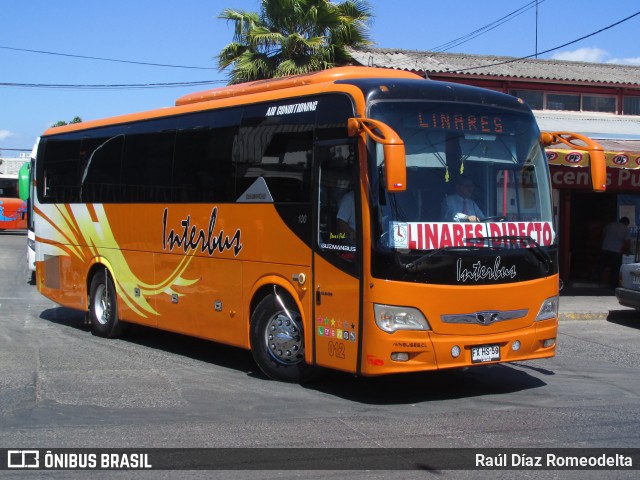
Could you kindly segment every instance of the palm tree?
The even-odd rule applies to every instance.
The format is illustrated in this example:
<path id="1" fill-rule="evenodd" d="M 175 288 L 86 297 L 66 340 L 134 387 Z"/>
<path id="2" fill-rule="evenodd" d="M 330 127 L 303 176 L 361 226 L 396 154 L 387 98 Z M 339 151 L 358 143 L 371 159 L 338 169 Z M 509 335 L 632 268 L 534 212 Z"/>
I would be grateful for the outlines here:
<path id="1" fill-rule="evenodd" d="M 367 35 L 367 29 L 372 17 L 371 8 L 366 0 L 347 0 L 342 3 L 333 3 L 327 0 L 261 0 L 261 12 L 257 13 L 231 9 L 225 9 L 218 18 L 235 23 L 234 41 L 223 48 L 217 58 L 220 71 L 230 67 L 229 79 L 231 84 L 249 81 L 311 72 L 351 63 L 348 47 L 356 48 L 372 44 Z"/>

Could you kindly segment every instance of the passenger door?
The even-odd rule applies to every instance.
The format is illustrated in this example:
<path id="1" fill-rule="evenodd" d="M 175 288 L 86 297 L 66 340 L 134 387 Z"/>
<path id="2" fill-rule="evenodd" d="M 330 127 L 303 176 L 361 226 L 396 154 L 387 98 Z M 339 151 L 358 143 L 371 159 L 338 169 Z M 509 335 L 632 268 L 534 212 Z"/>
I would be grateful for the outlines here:
<path id="1" fill-rule="evenodd" d="M 316 174 L 319 179 L 314 221 L 315 229 L 313 266 L 314 310 L 314 327 L 313 336 L 314 358 L 317 365 L 356 373 L 358 361 L 358 347 L 360 339 L 361 281 L 361 220 L 360 183 L 358 179 L 357 145 L 352 139 L 319 142 L 315 144 Z"/>

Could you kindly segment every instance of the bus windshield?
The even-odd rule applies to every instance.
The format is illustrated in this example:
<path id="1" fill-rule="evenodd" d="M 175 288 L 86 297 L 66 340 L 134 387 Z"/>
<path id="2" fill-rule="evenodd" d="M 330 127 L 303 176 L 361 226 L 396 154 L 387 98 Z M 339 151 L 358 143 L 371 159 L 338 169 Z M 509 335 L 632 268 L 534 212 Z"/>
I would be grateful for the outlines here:
<path id="1" fill-rule="evenodd" d="M 19 198 L 18 191 L 18 181 L 17 176 L 13 175 L 5 175 L 3 174 L 0 178 L 0 197 L 5 198 Z"/>
<path id="2" fill-rule="evenodd" d="M 442 263 L 438 258 L 454 251 L 457 256 L 476 258 L 480 255 L 496 255 L 496 250 L 521 250 L 520 255 L 529 256 L 530 252 L 521 249 L 533 249 L 545 259 L 547 247 L 556 246 L 556 237 L 553 225 L 549 174 L 545 156 L 539 142 L 539 130 L 531 114 L 484 105 L 419 101 L 381 101 L 371 105 L 369 114 L 371 118 L 384 122 L 396 131 L 405 143 L 407 171 L 406 192 L 389 192 L 384 189 L 384 159 L 381 146 L 377 146 L 371 162 L 372 195 L 374 211 L 372 225 L 376 252 L 396 257 L 390 264 L 404 266 L 403 277 L 428 268 L 430 263 Z M 421 261 L 422 269 L 415 262 L 416 255 L 426 259 Z M 541 276 L 533 272 L 532 279 Z"/>
<path id="3" fill-rule="evenodd" d="M 0 230 L 22 229 L 26 228 L 26 202 L 20 199 L 18 193 L 18 180 L 17 175 L 9 174 L 0 174 Z"/>

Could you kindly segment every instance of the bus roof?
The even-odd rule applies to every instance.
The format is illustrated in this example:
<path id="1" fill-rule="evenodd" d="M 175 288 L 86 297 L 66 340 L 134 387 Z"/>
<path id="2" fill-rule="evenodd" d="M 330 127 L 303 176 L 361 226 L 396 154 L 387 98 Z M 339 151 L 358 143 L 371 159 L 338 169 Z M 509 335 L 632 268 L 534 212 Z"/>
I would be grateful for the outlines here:
<path id="1" fill-rule="evenodd" d="M 350 67 L 341 67 L 305 74 L 257 81 L 238 84 L 188 94 L 176 100 L 176 106 L 180 106 L 219 99 L 246 95 L 307 85 L 333 82 L 338 80 L 368 78 L 387 78 L 420 79 L 424 78 L 411 72 L 382 68 L 354 66 Z"/>

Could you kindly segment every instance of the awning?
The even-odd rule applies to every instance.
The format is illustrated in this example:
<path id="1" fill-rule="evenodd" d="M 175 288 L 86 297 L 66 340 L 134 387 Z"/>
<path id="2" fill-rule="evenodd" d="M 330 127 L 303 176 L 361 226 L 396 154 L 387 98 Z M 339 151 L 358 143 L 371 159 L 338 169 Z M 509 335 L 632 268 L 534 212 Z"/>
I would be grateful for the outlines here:
<path id="1" fill-rule="evenodd" d="M 618 140 L 623 142 L 630 141 L 640 142 L 640 116 L 624 115 L 618 115 L 607 113 L 583 112 L 552 111 L 546 110 L 542 111 L 534 110 L 534 115 L 541 131 L 561 131 L 578 133 L 597 140 L 601 142 Z M 616 147 L 610 151 L 618 151 Z"/>
<path id="2" fill-rule="evenodd" d="M 640 169 L 640 116 L 633 116 L 586 112 L 533 111 L 541 131 L 551 132 L 555 131 L 574 132 L 587 136 L 597 141 L 604 148 L 607 167 L 631 169 Z M 555 165 L 579 167 L 589 165 L 589 153 L 579 149 L 572 150 L 564 148 L 546 148 L 549 165 Z"/>
<path id="3" fill-rule="evenodd" d="M 555 165 L 577 167 L 585 167 L 589 165 L 589 153 L 578 149 L 573 150 L 563 149 L 547 148 L 545 149 L 549 165 Z M 606 146 L 602 145 L 605 150 L 606 163 L 607 167 L 631 169 L 640 169 L 640 151 L 609 151 Z M 606 142 L 599 142 L 602 144 Z"/>

